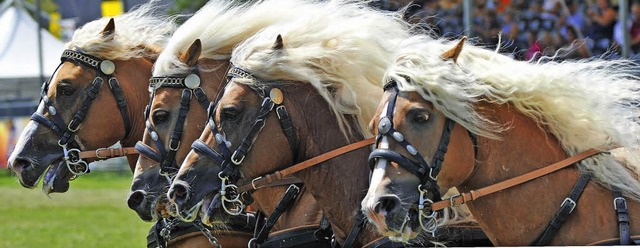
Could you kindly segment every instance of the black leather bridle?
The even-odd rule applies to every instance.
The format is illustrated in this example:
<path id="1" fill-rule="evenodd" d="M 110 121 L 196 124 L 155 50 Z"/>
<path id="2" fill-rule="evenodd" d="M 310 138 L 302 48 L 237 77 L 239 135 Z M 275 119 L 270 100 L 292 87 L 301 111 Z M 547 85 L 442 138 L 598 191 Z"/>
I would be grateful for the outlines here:
<path id="1" fill-rule="evenodd" d="M 420 224 L 425 231 L 430 232 L 434 237 L 437 226 L 435 220 L 436 212 L 432 211 L 428 208 L 429 203 L 442 200 L 437 180 L 438 175 L 441 169 L 448 147 L 452 130 L 455 125 L 453 120 L 446 118 L 445 125 L 441 135 L 436 154 L 431 158 L 431 162 L 427 163 L 424 158 L 415 147 L 406 139 L 404 135 L 395 129 L 393 123 L 393 115 L 399 90 L 396 82 L 392 81 L 384 85 L 384 90 L 390 92 L 390 98 L 385 110 L 381 116 L 378 125 L 378 133 L 376 137 L 376 148 L 370 153 L 369 160 L 370 167 L 373 170 L 377 161 L 383 159 L 397 164 L 418 177 L 421 181 L 418 190 L 420 193 L 420 198 L 418 204 L 418 210 L 420 214 Z M 411 159 L 395 151 L 385 148 L 380 148 L 380 142 L 384 136 L 389 140 L 394 140 L 410 154 Z M 475 149 L 477 147 L 475 134 L 469 133 Z M 422 216 L 430 220 L 427 225 L 423 225 Z"/>
<path id="2" fill-rule="evenodd" d="M 113 74 L 116 68 L 114 63 L 109 60 L 105 60 L 74 50 L 65 50 L 61 57 L 61 64 L 55 69 L 54 76 L 63 63 L 68 61 L 88 67 L 96 71 L 96 75 L 90 86 L 87 87 L 86 93 L 86 97 L 67 125 L 54 106 L 54 103 L 47 96 L 51 80 L 44 82 L 41 89 L 41 99 L 42 105 L 31 117 L 32 120 L 50 129 L 60 137 L 58 144 L 63 149 L 64 159 L 69 170 L 75 177 L 89 172 L 89 167 L 86 162 L 80 158 L 80 147 L 74 137 L 79 129 L 82 122 L 84 121 L 93 102 L 97 97 L 105 78 L 107 78 L 108 84 L 114 95 L 122 118 L 125 126 L 125 137 L 129 136 L 131 123 L 124 94 L 117 80 Z M 48 112 L 52 119 L 45 116 Z"/>
<path id="3" fill-rule="evenodd" d="M 190 108 L 191 96 L 195 96 L 197 100 L 205 110 L 211 102 L 203 90 L 200 86 L 200 79 L 198 71 L 194 70 L 192 73 L 182 77 L 154 77 L 150 78 L 150 84 L 149 88 L 152 93 L 149 105 L 146 106 L 145 110 L 146 130 L 158 149 L 157 151 L 140 141 L 136 143 L 135 147 L 138 152 L 144 156 L 160 164 L 160 175 L 166 176 L 169 180 L 179 171 L 179 166 L 176 161 L 175 157 L 181 141 L 186 117 Z M 167 146 L 166 147 L 151 124 L 150 120 L 151 116 L 150 109 L 156 94 L 156 89 L 163 87 L 182 89 L 180 104 L 177 121 L 175 126 L 172 132 Z"/>
<path id="4" fill-rule="evenodd" d="M 265 83 L 261 83 L 261 85 L 275 85 L 276 87 L 269 86 L 265 87 L 251 87 L 262 99 L 261 105 L 257 113 L 253 124 L 249 131 L 238 147 L 231 154 L 231 150 L 223 134 L 219 132 L 214 119 L 217 106 L 213 103 L 210 104 L 208 114 L 208 126 L 213 133 L 217 145 L 220 152 L 216 151 L 198 138 L 192 145 L 192 148 L 202 154 L 218 163 L 222 167 L 222 171 L 218 175 L 222 182 L 220 193 L 223 202 L 222 206 L 227 213 L 235 216 L 244 210 L 246 199 L 241 199 L 241 195 L 236 191 L 238 187 L 235 184 L 241 177 L 239 170 L 241 164 L 246 156 L 250 151 L 258 135 L 265 126 L 268 115 L 273 111 L 275 111 L 288 142 L 293 155 L 293 160 L 295 163 L 298 148 L 298 144 L 290 117 L 285 107 L 282 103 L 283 99 L 282 91 L 278 88 L 276 83 L 269 84 Z M 261 81 L 243 69 L 236 67 L 232 67 L 227 74 L 227 80 L 229 81 L 234 78 L 240 78 Z"/>

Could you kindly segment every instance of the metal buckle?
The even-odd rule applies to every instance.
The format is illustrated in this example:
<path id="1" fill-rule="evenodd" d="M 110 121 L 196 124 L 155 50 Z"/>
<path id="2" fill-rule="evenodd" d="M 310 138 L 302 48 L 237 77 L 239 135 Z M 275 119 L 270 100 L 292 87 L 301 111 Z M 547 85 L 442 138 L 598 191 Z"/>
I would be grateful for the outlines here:
<path id="1" fill-rule="evenodd" d="M 577 204 L 575 201 L 567 197 L 568 198 L 565 198 L 563 202 L 562 202 L 560 206 L 562 207 L 567 203 L 573 204 L 572 205 L 572 206 L 569 212 L 569 213 L 573 212 L 573 211 L 575 208 Z"/>
<path id="2" fill-rule="evenodd" d="M 454 202 L 454 198 L 460 197 L 463 196 L 459 194 L 454 196 L 453 196 L 449 198 L 450 206 L 451 207 L 455 207 L 460 205 L 462 204 L 457 204 Z"/>
<path id="3" fill-rule="evenodd" d="M 105 159 L 109 157 L 110 156 L 101 156 L 99 153 L 102 151 L 108 150 L 108 148 L 98 148 L 97 150 L 96 148 L 95 155 L 96 153 L 96 158 Z"/>
<path id="4" fill-rule="evenodd" d="M 277 107 L 276 110 L 276 114 L 279 120 L 282 120 L 280 113 L 278 110 L 283 109 L 285 109 L 285 113 L 286 111 L 286 110 L 284 105 L 281 105 Z"/>
<path id="5" fill-rule="evenodd" d="M 176 146 L 175 147 L 171 146 L 173 145 L 173 141 L 172 143 L 173 140 L 170 140 L 169 143 L 169 150 L 174 152 L 178 152 L 177 151 L 179 148 L 181 142 L 179 139 Z"/>
<path id="6" fill-rule="evenodd" d="M 243 161 L 245 157 L 244 154 L 239 160 L 235 158 L 238 152 L 238 150 L 237 150 L 235 151 L 234 152 L 231 157 L 231 161 L 236 165 L 240 165 Z"/>
<path id="7" fill-rule="evenodd" d="M 624 205 L 624 208 L 627 209 L 627 203 L 625 198 L 621 197 L 617 197 L 613 199 L 614 210 L 618 210 L 616 202 L 617 200 L 621 200 Z"/>
<path id="8" fill-rule="evenodd" d="M 433 171 L 433 169 L 434 168 L 430 167 L 429 174 L 430 179 L 435 180 L 433 181 L 437 181 L 437 177 L 438 177 L 437 175 L 435 176 L 432 175 Z"/>
<path id="9" fill-rule="evenodd" d="M 262 176 L 258 177 L 252 180 L 251 183 L 252 186 L 255 191 L 256 189 L 257 191 L 258 187 L 256 187 L 255 182 L 258 180 L 262 179 Z"/>

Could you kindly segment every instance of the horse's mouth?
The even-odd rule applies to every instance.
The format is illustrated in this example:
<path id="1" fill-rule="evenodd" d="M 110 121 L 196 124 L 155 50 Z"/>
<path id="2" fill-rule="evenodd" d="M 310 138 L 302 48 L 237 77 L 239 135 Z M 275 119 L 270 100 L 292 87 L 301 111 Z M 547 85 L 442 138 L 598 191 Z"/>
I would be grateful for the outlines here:
<path id="1" fill-rule="evenodd" d="M 410 208 L 404 217 L 400 225 L 397 225 L 398 221 L 396 220 L 394 221 L 390 219 L 386 220 L 387 224 L 391 224 L 390 221 L 394 222 L 395 225 L 387 225 L 387 229 L 385 229 L 383 235 L 388 236 L 391 241 L 398 242 L 402 242 L 406 243 L 410 240 L 416 238 L 419 234 L 420 229 L 419 222 L 419 217 L 418 210 L 414 208 Z"/>
<path id="2" fill-rule="evenodd" d="M 69 182 L 73 176 L 73 175 L 68 169 L 64 160 L 61 158 L 54 161 L 49 167 L 44 176 L 43 181 L 42 189 L 46 194 L 55 193 L 63 193 L 69 190 Z"/>
<path id="3" fill-rule="evenodd" d="M 222 205 L 220 194 L 211 194 L 205 197 L 200 214 L 202 223 L 209 226 L 214 226 L 223 225 L 227 222 L 223 218 L 227 215 L 221 215 Z"/>
<path id="4" fill-rule="evenodd" d="M 184 221 L 187 222 L 193 222 L 197 217 L 200 212 L 200 209 L 205 200 L 203 199 L 190 208 L 189 209 L 181 210 L 180 209 L 176 207 L 175 211 L 178 217 Z"/>

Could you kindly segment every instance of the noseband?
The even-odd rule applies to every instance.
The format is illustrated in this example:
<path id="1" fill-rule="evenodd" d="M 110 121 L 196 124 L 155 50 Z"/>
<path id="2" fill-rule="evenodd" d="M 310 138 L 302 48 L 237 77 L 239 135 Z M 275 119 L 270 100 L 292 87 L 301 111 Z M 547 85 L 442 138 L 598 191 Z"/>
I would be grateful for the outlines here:
<path id="1" fill-rule="evenodd" d="M 179 167 L 175 159 L 175 157 L 181 141 L 186 117 L 190 107 L 190 102 L 193 95 L 205 110 L 209 105 L 210 101 L 200 85 L 201 81 L 197 70 L 192 73 L 184 77 L 151 77 L 149 89 L 152 93 L 150 102 L 145 109 L 145 120 L 146 130 L 158 149 L 157 151 L 140 141 L 136 143 L 135 147 L 138 152 L 144 156 L 160 164 L 160 175 L 165 176 L 171 183 L 171 178 L 178 172 Z M 156 94 L 156 90 L 163 87 L 170 88 L 183 89 L 182 91 L 178 116 L 175 127 L 172 132 L 167 146 L 165 146 L 152 125 L 149 118 L 151 117 L 150 109 Z"/>
<path id="2" fill-rule="evenodd" d="M 131 123 L 128 113 L 126 101 L 122 90 L 117 80 L 113 75 L 116 68 L 114 63 L 109 60 L 104 60 L 78 51 L 70 50 L 65 50 L 61 57 L 61 62 L 53 74 L 54 76 L 62 64 L 67 61 L 79 64 L 90 68 L 96 71 L 96 75 L 90 86 L 86 90 L 86 97 L 79 108 L 73 116 L 70 122 L 66 124 L 61 115 L 59 115 L 51 100 L 47 95 L 51 80 L 44 82 L 41 89 L 41 99 L 42 105 L 31 117 L 32 120 L 50 129 L 60 137 L 58 144 L 63 149 L 64 159 L 69 170 L 75 176 L 83 175 L 89 172 L 89 166 L 82 158 L 79 144 L 74 138 L 82 123 L 86 117 L 93 102 L 97 97 L 106 76 L 110 88 L 114 95 L 122 118 L 125 126 L 125 138 L 129 135 Z M 52 119 L 45 116 L 48 112 Z"/>
<path id="3" fill-rule="evenodd" d="M 218 175 L 222 182 L 220 192 L 223 203 L 222 205 L 226 213 L 233 215 L 237 215 L 241 213 L 245 206 L 246 198 L 242 199 L 240 198 L 246 196 L 238 193 L 238 186 L 234 184 L 241 178 L 239 168 L 244 159 L 251 149 L 258 135 L 264 127 L 269 114 L 275 110 L 277 116 L 290 147 L 295 163 L 298 147 L 298 143 L 295 136 L 295 131 L 288 113 L 285 107 L 282 103 L 284 99 L 282 92 L 278 87 L 270 87 L 262 88 L 250 87 L 254 90 L 262 97 L 262 102 L 256 116 L 253 124 L 248 133 L 237 148 L 231 154 L 230 144 L 218 130 L 214 119 L 217 106 L 212 102 L 209 107 L 208 119 L 209 127 L 214 135 L 215 141 L 218 146 L 220 153 L 214 150 L 205 143 L 198 139 L 192 144 L 192 148 L 197 151 L 220 164 L 223 169 Z M 232 67 L 227 74 L 227 79 L 238 78 L 248 79 L 256 81 L 261 81 L 244 70 L 236 67 Z"/>
<path id="4" fill-rule="evenodd" d="M 393 115 L 399 91 L 396 82 L 388 82 L 384 87 L 384 91 L 389 91 L 391 95 L 385 111 L 380 118 L 378 125 L 378 133 L 376 137 L 376 149 L 372 151 L 369 157 L 369 163 L 372 170 L 373 170 L 377 161 L 382 159 L 393 162 L 407 170 L 418 177 L 421 181 L 418 190 L 420 193 L 420 198 L 418 204 L 418 209 L 420 216 L 420 224 L 423 229 L 435 236 L 436 224 L 436 212 L 431 210 L 429 206 L 434 201 L 441 201 L 441 197 L 439 187 L 437 183 L 437 178 L 442 166 L 443 161 L 448 148 L 449 143 L 452 130 L 455 124 L 455 122 L 447 117 L 445 123 L 435 156 L 431 158 L 431 163 L 427 163 L 417 149 L 404 136 L 404 135 L 395 129 L 393 123 Z M 388 140 L 393 139 L 412 156 L 408 158 L 398 152 L 385 148 L 380 148 L 380 143 L 384 137 Z M 469 133 L 475 149 L 476 145 L 476 137 L 471 133 Z M 422 217 L 429 219 L 428 224 L 423 224 Z"/>

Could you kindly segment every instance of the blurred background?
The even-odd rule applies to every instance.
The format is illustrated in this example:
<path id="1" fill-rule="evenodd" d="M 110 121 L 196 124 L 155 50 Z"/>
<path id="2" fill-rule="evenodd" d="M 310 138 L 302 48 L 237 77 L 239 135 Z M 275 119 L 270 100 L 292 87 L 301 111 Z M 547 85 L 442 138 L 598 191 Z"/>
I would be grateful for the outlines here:
<path id="1" fill-rule="evenodd" d="M 50 76 L 58 65 L 65 41 L 71 37 L 75 29 L 90 21 L 103 17 L 119 15 L 146 1 L 142 0 L 0 0 L 0 201 L 0 247 L 142 247 L 146 245 L 145 239 L 150 223 L 141 222 L 125 205 L 131 174 L 123 158 L 104 161 L 90 165 L 93 172 L 76 180 L 68 193 L 46 196 L 38 190 L 23 189 L 7 169 L 7 159 L 21 132 L 38 104 L 41 83 Z M 637 60 L 640 52 L 640 0 L 414 0 L 378 0 L 371 3 L 375 7 L 386 10 L 406 9 L 406 20 L 420 25 L 440 36 L 455 40 L 465 34 L 475 43 L 501 52 L 520 60 L 534 60 L 552 57 L 556 60 L 593 58 L 628 58 Z M 192 14 L 205 4 L 206 0 L 157 0 L 169 14 Z"/>

